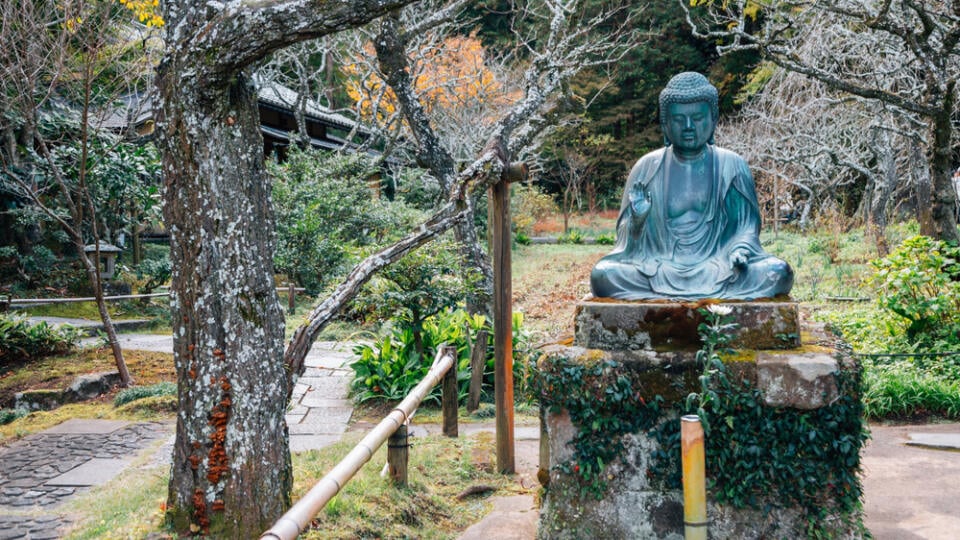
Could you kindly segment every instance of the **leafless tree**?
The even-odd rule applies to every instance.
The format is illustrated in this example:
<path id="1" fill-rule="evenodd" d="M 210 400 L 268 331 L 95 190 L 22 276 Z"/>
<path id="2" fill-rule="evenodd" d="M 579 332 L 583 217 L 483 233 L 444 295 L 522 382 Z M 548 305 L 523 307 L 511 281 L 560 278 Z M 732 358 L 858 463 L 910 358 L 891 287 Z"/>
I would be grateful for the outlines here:
<path id="1" fill-rule="evenodd" d="M 528 151 L 542 139 L 532 136 L 544 126 L 558 123 L 561 108 L 567 114 L 581 105 L 564 86 L 570 77 L 584 69 L 606 68 L 636 42 L 636 33 L 630 28 L 635 12 L 626 9 L 600 10 L 589 15 L 585 7 L 574 0 L 516 2 L 517 25 L 530 29 L 525 32 L 516 31 L 517 45 L 514 50 L 502 52 L 498 57 L 488 56 L 476 72 L 433 82 L 451 86 L 446 95 L 458 95 L 451 106 L 437 106 L 430 102 L 431 89 L 418 84 L 430 58 L 443 57 L 451 35 L 458 22 L 454 16 L 468 2 L 458 1 L 443 5 L 427 2 L 382 20 L 373 39 L 377 62 L 370 59 L 365 63 L 376 77 L 387 82 L 406 121 L 403 133 L 417 144 L 413 152 L 418 162 L 437 179 L 444 193 L 450 193 L 458 170 L 496 134 L 497 125 L 494 120 L 506 114 L 522 89 L 510 84 L 511 80 L 525 83 L 524 92 L 546 83 L 527 78 L 550 76 L 559 77 L 557 89 L 566 92 L 550 118 L 536 118 L 537 127 L 523 144 L 509 150 L 513 156 Z M 479 270 L 485 279 L 481 289 L 490 291 L 492 274 L 470 217 L 457 225 L 455 231 L 466 273 Z M 470 311 L 487 311 L 488 294 L 467 300 Z M 492 85 L 486 83 L 487 78 L 501 83 Z M 470 199 L 468 211 L 472 213 L 474 201 Z M 602 27 L 606 33 L 592 34 Z M 463 77 L 472 78 L 464 85 Z"/>
<path id="2" fill-rule="evenodd" d="M 925 143 L 922 123 L 880 102 L 857 99 L 829 88 L 815 80 L 766 64 L 754 75 L 764 79 L 762 89 L 748 99 L 738 115 L 730 121 L 723 122 L 718 130 L 718 139 L 725 145 L 743 154 L 758 172 L 758 181 L 777 182 L 782 186 L 769 206 L 775 211 L 783 206 L 799 213 L 800 226 L 806 226 L 812 207 L 835 204 L 840 190 L 853 183 L 863 183 L 863 194 L 860 201 L 858 214 L 864 223 L 881 233 L 887 222 L 887 213 L 893 206 L 895 191 L 902 198 L 915 191 L 910 164 L 911 148 Z M 795 208 L 790 191 L 798 192 L 801 199 Z"/>
<path id="3" fill-rule="evenodd" d="M 77 0 L 57 3 L 42 1 L 5 2 L 0 9 L 0 92 L 0 107 L 4 112 L 0 124 L 0 135 L 4 142 L 0 155 L 0 175 L 4 189 L 25 200 L 55 223 L 67 234 L 87 275 L 123 385 L 131 385 L 133 380 L 127 368 L 104 297 L 100 264 L 101 227 L 92 193 L 92 173 L 109 148 L 96 150 L 91 140 L 95 136 L 103 137 L 103 121 L 114 113 L 116 101 L 123 95 L 145 86 L 150 67 L 148 56 L 143 50 L 131 51 L 143 38 L 129 22 L 129 15 L 108 2 Z M 94 245 L 93 253 L 85 253 L 88 241 Z M 44 124 L 53 122 L 55 129 L 44 128 Z"/>
<path id="4" fill-rule="evenodd" d="M 955 243 L 959 240 L 954 213 L 956 195 L 950 183 L 954 146 L 957 142 L 956 127 L 952 118 L 957 112 L 957 83 L 960 76 L 960 5 L 956 1 L 924 0 L 809 0 L 763 3 L 759 22 L 753 19 L 757 6 L 749 0 L 737 0 L 726 2 L 706 2 L 704 6 L 691 9 L 681 0 L 696 35 L 721 42 L 720 52 L 748 49 L 756 50 L 779 67 L 815 79 L 834 91 L 866 100 L 882 103 L 907 117 L 914 117 L 923 122 L 925 128 L 927 169 L 931 180 L 929 198 L 919 203 L 930 207 L 929 217 L 921 214 L 921 232 Z"/>

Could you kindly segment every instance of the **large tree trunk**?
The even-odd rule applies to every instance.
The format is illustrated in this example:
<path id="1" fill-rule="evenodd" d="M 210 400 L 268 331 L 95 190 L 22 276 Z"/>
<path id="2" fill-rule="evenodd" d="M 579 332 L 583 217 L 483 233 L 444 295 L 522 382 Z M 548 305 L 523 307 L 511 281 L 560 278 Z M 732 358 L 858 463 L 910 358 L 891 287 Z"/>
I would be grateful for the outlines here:
<path id="1" fill-rule="evenodd" d="M 199 531 L 216 538 L 253 538 L 271 526 L 288 506 L 292 474 L 284 412 L 291 382 L 283 362 L 283 316 L 273 279 L 273 218 L 263 158 L 256 95 L 247 70 L 275 50 L 305 40 L 358 26 L 412 0 L 292 0 L 261 2 L 198 3 L 185 0 L 166 0 L 160 4 L 166 25 L 166 53 L 156 76 L 161 105 L 156 113 L 158 145 L 163 155 L 164 216 L 171 233 L 172 295 L 175 364 L 178 381 L 179 413 L 168 497 L 168 518 L 179 531 Z"/>
<path id="2" fill-rule="evenodd" d="M 162 106 L 158 115 L 165 181 L 164 219 L 171 225 L 172 295 L 175 361 L 179 390 L 179 411 L 168 502 L 168 516 L 177 530 L 198 529 L 217 538 L 249 538 L 252 531 L 265 531 L 288 506 L 292 477 L 287 428 L 284 418 L 289 382 L 282 360 L 284 321 L 273 278 L 273 215 L 269 203 L 270 188 L 264 168 L 255 89 L 243 72 L 221 86 L 203 85 L 184 80 L 180 75 L 198 67 L 174 56 L 157 73 Z"/>
<path id="3" fill-rule="evenodd" d="M 942 111 L 932 119 L 933 134 L 929 160 L 933 191 L 931 198 L 932 231 L 921 230 L 922 233 L 955 245 L 960 244 L 955 213 L 957 196 L 952 180 L 953 167 L 951 142 L 953 131 L 951 117 L 956 101 L 955 83 L 950 83 L 944 97 Z"/>

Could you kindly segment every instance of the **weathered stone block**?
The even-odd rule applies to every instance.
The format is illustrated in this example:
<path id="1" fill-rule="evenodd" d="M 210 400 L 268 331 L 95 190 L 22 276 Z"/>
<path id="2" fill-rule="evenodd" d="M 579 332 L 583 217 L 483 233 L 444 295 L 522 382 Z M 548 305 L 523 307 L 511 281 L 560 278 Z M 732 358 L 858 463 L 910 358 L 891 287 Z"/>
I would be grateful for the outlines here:
<path id="1" fill-rule="evenodd" d="M 606 350 L 657 350 L 698 349 L 701 345 L 697 328 L 705 319 L 697 310 L 702 304 L 636 302 L 589 298 L 577 304 L 575 315 L 575 344 L 586 348 Z M 738 326 L 732 333 L 731 347 L 759 350 L 795 348 L 800 345 L 800 332 L 798 304 L 793 302 L 724 302 L 724 306 L 732 308 L 731 318 Z"/>
<path id="2" fill-rule="evenodd" d="M 820 353 L 758 353 L 756 361 L 757 365 L 757 384 L 764 397 L 765 404 L 772 407 L 789 407 L 808 410 L 824 407 L 836 399 L 838 394 L 837 383 L 835 375 L 839 368 L 837 360 L 828 354 Z"/>
<path id="3" fill-rule="evenodd" d="M 573 441 L 578 431 L 566 411 L 541 407 L 541 449 L 539 478 L 546 488 L 537 538 L 554 540 L 587 538 L 622 539 L 645 538 L 679 540 L 683 538 L 683 492 L 668 486 L 666 480 L 655 473 L 654 456 L 663 451 L 653 429 L 622 435 L 623 449 L 603 472 L 608 486 L 600 498 L 580 490 L 580 478 L 567 467 L 557 467 L 573 458 Z M 793 407 L 796 414 L 832 404 L 839 396 L 837 370 L 856 370 L 854 363 L 837 361 L 826 347 L 810 346 L 792 351 L 740 350 L 725 362 L 730 380 L 749 380 L 748 387 L 762 392 L 762 408 Z M 662 397 L 660 424 L 679 421 L 673 405 L 692 391 L 699 391 L 698 377 L 701 372 L 693 350 L 602 350 L 595 348 L 556 345 L 544 348 L 539 368 L 545 373 L 561 374 L 570 363 L 594 367 L 598 362 L 613 361 L 601 380 L 628 378 L 640 398 Z M 782 506 L 782 499 L 761 500 L 756 508 L 740 508 L 718 502 L 708 493 L 708 518 L 711 538 L 802 538 L 809 518 L 800 506 Z M 855 512 L 822 522 L 823 531 L 837 538 L 862 538 Z M 559 386 L 564 395 L 550 398 L 551 387 L 544 388 L 546 403 L 563 403 L 570 387 Z M 759 452 L 769 454 L 775 450 L 775 436 L 769 449 L 761 442 Z M 584 379 L 583 387 L 594 388 L 598 379 Z M 713 465 L 707 463 L 708 475 L 720 474 Z M 824 492 L 822 504 L 830 506 L 829 496 Z M 859 428 L 851 427 L 850 435 L 859 434 Z"/>
<path id="4" fill-rule="evenodd" d="M 75 379 L 68 388 L 63 391 L 63 402 L 71 402 L 82 401 L 94 398 L 109 391 L 112 387 L 120 382 L 120 378 L 119 373 L 115 371 L 95 373 L 80 376 Z"/>
<path id="5" fill-rule="evenodd" d="M 29 390 L 15 394 L 15 401 L 14 408 L 28 410 L 32 411 L 37 410 L 50 410 L 59 407 L 63 401 L 62 398 L 62 392 L 58 390 L 43 389 L 41 390 Z"/>

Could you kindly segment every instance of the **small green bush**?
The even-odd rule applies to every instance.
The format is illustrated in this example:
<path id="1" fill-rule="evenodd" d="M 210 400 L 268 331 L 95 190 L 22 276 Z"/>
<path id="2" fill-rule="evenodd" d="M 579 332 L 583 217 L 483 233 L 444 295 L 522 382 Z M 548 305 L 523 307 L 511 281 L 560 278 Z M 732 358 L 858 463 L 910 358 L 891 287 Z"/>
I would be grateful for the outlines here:
<path id="1" fill-rule="evenodd" d="M 45 322 L 32 323 L 25 317 L 2 314 L 0 318 L 0 361 L 9 362 L 67 352 L 76 345 L 82 335 L 79 330 L 67 325 L 57 326 L 50 325 Z"/>
<path id="2" fill-rule="evenodd" d="M 358 358 L 351 365 L 355 375 L 351 388 L 355 400 L 362 402 L 378 399 L 396 401 L 405 397 L 427 374 L 440 344 L 444 343 L 456 347 L 458 356 L 456 367 L 459 399 L 463 403 L 469 390 L 471 341 L 482 328 L 488 330 L 488 336 L 484 385 L 489 388 L 492 384 L 493 362 L 493 335 L 488 322 L 482 315 L 471 315 L 461 309 L 440 312 L 424 321 L 422 336 L 424 351 L 422 356 L 418 354 L 412 329 L 402 324 L 396 324 L 390 333 L 380 338 L 372 344 L 361 344 L 353 349 Z M 522 330 L 522 314 L 514 313 L 513 340 L 515 392 L 519 399 L 533 394 L 529 387 L 532 383 L 533 352 L 526 332 Z M 424 401 L 439 403 L 440 389 L 438 384 Z"/>
<path id="3" fill-rule="evenodd" d="M 931 342 L 944 339 L 956 344 L 960 343 L 960 263 L 960 249 L 924 236 L 915 236 L 906 240 L 888 256 L 871 263 L 876 270 L 868 282 L 876 287 L 880 307 L 906 320 L 906 334 L 909 341 Z"/>
<path id="4" fill-rule="evenodd" d="M 138 265 L 136 269 L 136 277 L 141 282 L 138 287 L 138 293 L 143 294 L 151 294 L 156 289 L 168 281 L 172 275 L 172 265 L 168 255 L 158 259 L 151 259 L 145 260 Z"/>
<path id="5" fill-rule="evenodd" d="M 511 186 L 510 211 L 512 226 L 518 236 L 522 234 L 528 237 L 533 233 L 533 225 L 557 211 L 557 206 L 551 195 L 541 192 L 538 187 L 532 184 L 515 184 Z"/>
<path id="6" fill-rule="evenodd" d="M 5 425 L 10 423 L 29 414 L 29 411 L 22 409 L 0 409 L 0 425 Z"/>
<path id="7" fill-rule="evenodd" d="M 525 245 L 523 246 L 530 245 L 532 242 L 531 237 L 521 231 L 517 231 L 514 236 L 514 241 L 519 245 Z"/>
<path id="8" fill-rule="evenodd" d="M 125 389 L 119 392 L 115 398 L 114 403 L 114 407 L 119 407 L 131 402 L 145 398 L 163 396 L 177 396 L 177 385 L 171 382 L 162 382 L 148 386 L 137 386 Z"/>
<path id="9" fill-rule="evenodd" d="M 571 229 L 565 234 L 558 236 L 558 243 L 563 244 L 584 244 L 584 236 L 579 230 L 575 229 Z"/>
<path id="10" fill-rule="evenodd" d="M 615 242 L 615 234 L 599 234 L 595 239 L 595 243 L 599 245 L 613 245 Z"/>

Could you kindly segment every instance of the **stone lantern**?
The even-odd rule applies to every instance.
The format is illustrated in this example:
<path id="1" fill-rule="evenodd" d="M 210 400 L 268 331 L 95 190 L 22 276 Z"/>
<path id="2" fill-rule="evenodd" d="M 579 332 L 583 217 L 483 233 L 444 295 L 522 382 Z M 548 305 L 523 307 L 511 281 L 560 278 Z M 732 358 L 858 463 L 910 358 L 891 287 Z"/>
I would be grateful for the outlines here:
<path id="1" fill-rule="evenodd" d="M 111 279 L 115 273 L 115 266 L 117 255 L 122 252 L 122 249 L 114 245 L 102 241 L 98 241 L 100 256 L 101 279 Z M 84 252 L 89 256 L 95 256 L 97 249 L 97 245 L 91 244 L 84 247 Z"/>

